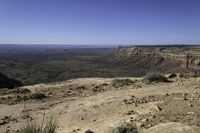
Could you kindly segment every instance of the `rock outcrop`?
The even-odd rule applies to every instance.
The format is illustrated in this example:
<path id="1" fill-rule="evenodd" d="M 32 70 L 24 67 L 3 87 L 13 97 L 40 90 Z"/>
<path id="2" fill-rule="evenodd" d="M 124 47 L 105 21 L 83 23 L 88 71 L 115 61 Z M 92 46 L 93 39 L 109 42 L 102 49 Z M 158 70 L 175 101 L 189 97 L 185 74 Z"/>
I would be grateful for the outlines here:
<path id="1" fill-rule="evenodd" d="M 118 61 L 122 63 L 129 63 L 137 65 L 137 64 L 141 66 L 142 67 L 157 67 L 162 66 L 162 68 L 164 64 L 168 66 L 169 67 L 170 65 L 181 68 L 188 69 L 200 69 L 200 46 L 190 46 L 180 45 L 162 46 L 157 45 L 155 46 L 135 46 L 123 47 L 119 47 L 116 52 L 116 56 L 115 56 Z"/>

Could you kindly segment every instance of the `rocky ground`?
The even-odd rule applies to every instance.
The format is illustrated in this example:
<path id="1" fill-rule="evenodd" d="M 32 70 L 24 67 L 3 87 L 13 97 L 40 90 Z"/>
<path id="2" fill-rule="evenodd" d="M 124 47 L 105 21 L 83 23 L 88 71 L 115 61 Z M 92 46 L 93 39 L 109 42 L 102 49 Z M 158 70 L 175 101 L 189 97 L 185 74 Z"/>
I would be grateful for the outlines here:
<path id="1" fill-rule="evenodd" d="M 83 133 L 87 130 L 91 130 L 95 133 L 110 133 L 114 127 L 127 122 L 135 124 L 140 132 L 145 133 L 200 133 L 200 78 L 192 78 L 188 79 L 175 77 L 170 82 L 164 83 L 158 83 L 146 84 L 142 82 L 141 78 L 133 78 L 127 77 L 127 82 L 123 83 L 114 82 L 115 78 L 85 78 L 75 79 L 49 84 L 39 84 L 32 86 L 26 86 L 20 89 L 8 90 L 0 90 L 0 133 L 10 133 L 19 132 L 20 127 L 22 127 L 26 124 L 27 120 L 31 120 L 34 123 L 41 124 L 44 115 L 47 119 L 52 117 L 58 122 L 58 133 Z M 126 78 L 118 78 L 122 80 Z"/>

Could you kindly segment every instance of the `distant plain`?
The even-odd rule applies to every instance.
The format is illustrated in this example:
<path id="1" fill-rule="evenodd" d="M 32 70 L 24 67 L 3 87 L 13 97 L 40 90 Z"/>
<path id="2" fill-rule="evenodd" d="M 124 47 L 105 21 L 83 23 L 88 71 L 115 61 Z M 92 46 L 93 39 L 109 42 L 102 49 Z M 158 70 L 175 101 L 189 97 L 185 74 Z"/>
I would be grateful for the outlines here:
<path id="1" fill-rule="evenodd" d="M 77 78 L 86 77 L 112 77 L 135 76 L 141 76 L 145 74 L 145 70 L 141 69 L 135 69 L 131 65 L 121 64 L 115 61 L 115 51 L 118 46 L 108 46 L 110 45 L 100 47 L 96 46 L 82 46 L 60 45 L 14 45 L 0 45 L 0 72 L 8 76 L 22 81 L 25 85 L 29 85 L 39 83 L 44 83 L 60 81 Z"/>

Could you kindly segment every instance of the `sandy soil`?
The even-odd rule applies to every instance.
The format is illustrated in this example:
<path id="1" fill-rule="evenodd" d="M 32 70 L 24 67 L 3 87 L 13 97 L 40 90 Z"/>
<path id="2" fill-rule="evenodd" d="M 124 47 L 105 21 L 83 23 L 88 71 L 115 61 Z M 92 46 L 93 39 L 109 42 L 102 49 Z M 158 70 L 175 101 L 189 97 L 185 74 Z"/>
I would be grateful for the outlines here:
<path id="1" fill-rule="evenodd" d="M 26 124 L 28 113 L 28 119 L 31 119 L 33 123 L 41 124 L 44 113 L 47 118 L 53 117 L 58 122 L 58 133 L 83 133 L 89 129 L 96 133 L 108 133 L 115 127 L 126 122 L 130 122 L 136 124 L 140 132 L 145 133 L 200 133 L 200 78 L 183 79 L 179 78 L 170 79 L 173 82 L 163 83 L 154 83 L 149 85 L 142 83 L 141 78 L 126 77 L 132 80 L 136 83 L 117 87 L 112 86 L 113 78 L 86 78 L 74 79 L 66 81 L 49 84 L 40 84 L 32 86 L 26 86 L 21 89 L 27 89 L 32 91 L 30 93 L 42 93 L 49 97 L 39 100 L 35 99 L 23 100 L 16 100 L 16 96 L 21 97 L 28 94 L 27 93 L 5 90 L 1 90 L 0 95 L 1 100 L 0 107 L 0 133 L 11 133 L 18 132 L 18 129 L 22 127 Z"/>

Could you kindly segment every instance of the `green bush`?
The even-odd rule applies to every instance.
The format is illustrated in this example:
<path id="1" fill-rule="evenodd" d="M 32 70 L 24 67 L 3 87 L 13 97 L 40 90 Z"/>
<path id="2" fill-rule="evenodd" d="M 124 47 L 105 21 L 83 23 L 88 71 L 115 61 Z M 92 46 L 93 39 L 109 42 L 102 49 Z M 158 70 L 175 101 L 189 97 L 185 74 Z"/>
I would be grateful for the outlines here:
<path id="1" fill-rule="evenodd" d="M 138 131 L 136 127 L 129 123 L 125 123 L 121 125 L 117 127 L 115 127 L 112 131 L 112 133 L 138 133 Z"/>
<path id="2" fill-rule="evenodd" d="M 56 121 L 55 123 L 52 119 L 48 121 L 46 125 L 42 126 L 44 125 L 42 124 L 39 126 L 35 124 L 28 124 L 20 130 L 20 133 L 56 133 L 56 130 L 57 126 Z"/>
<path id="3" fill-rule="evenodd" d="M 164 76 L 160 74 L 150 74 L 146 75 L 143 79 L 143 82 L 149 84 L 147 83 L 158 82 L 168 82 L 168 79 Z"/>
<path id="4" fill-rule="evenodd" d="M 40 99 L 47 98 L 47 96 L 45 94 L 41 93 L 35 93 L 29 96 L 30 99 Z"/>
<path id="5" fill-rule="evenodd" d="M 194 71 L 195 72 L 189 72 L 181 73 L 180 72 L 179 77 L 187 78 L 191 78 L 200 77 L 200 72 Z"/>
<path id="6" fill-rule="evenodd" d="M 121 87 L 125 85 L 130 85 L 134 83 L 135 82 L 129 79 L 115 79 L 112 81 L 112 85 L 115 87 Z"/>

